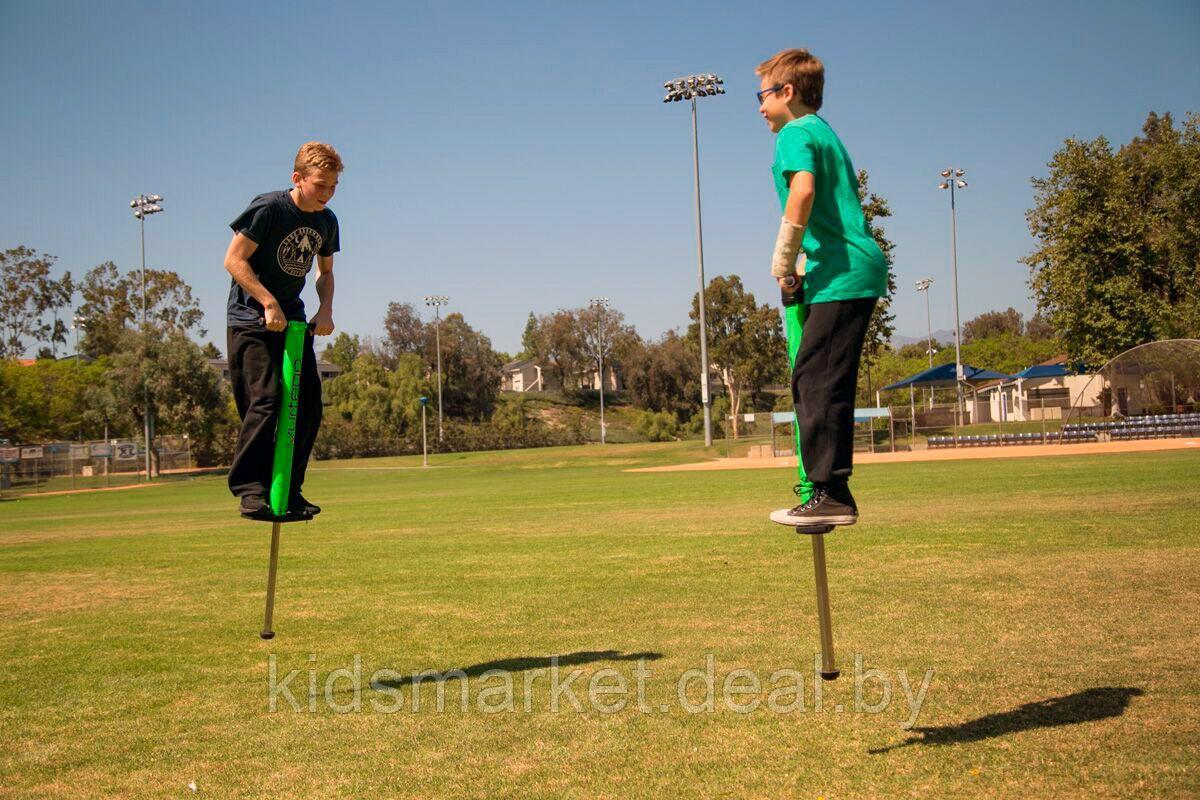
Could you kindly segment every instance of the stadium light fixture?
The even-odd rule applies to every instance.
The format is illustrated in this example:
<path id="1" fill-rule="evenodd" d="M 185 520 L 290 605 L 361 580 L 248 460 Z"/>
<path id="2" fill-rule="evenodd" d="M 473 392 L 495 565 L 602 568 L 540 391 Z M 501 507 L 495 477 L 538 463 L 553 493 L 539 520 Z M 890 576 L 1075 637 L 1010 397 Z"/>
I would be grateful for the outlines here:
<path id="1" fill-rule="evenodd" d="M 724 82 L 719 76 L 710 73 L 687 76 L 670 80 L 664 83 L 667 93 L 662 102 L 668 103 L 686 100 L 690 102 L 692 119 L 694 176 L 699 284 L 699 315 L 701 386 L 701 396 L 704 420 L 705 446 L 710 448 L 713 444 L 711 402 L 709 390 L 709 363 L 708 359 L 705 302 L 705 285 L 698 147 L 697 97 L 713 96 L 725 93 Z"/>

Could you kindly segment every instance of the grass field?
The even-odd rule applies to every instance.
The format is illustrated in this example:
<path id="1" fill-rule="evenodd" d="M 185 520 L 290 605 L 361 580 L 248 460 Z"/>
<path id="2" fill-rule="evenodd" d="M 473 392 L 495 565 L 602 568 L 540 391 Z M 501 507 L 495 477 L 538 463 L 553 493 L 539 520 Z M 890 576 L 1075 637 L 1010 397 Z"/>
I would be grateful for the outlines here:
<path id="1" fill-rule="evenodd" d="M 315 464 L 305 493 L 326 508 L 316 522 L 284 528 L 274 641 L 259 640 L 270 526 L 240 521 L 219 477 L 148 488 L 0 501 L 0 797 L 612 797 L 1178 797 L 1199 795 L 1200 510 L 1200 454 L 1191 452 L 861 466 L 855 480 L 863 521 L 827 539 L 829 577 L 841 680 L 823 685 L 818 710 L 812 669 L 817 637 L 809 540 L 767 523 L 766 513 L 789 500 L 787 471 L 628 473 L 625 468 L 698 460 L 704 454 L 695 442 L 454 455 L 423 471 L 417 458 Z M 459 673 L 414 683 L 412 672 Z M 856 683 L 856 659 L 874 676 Z"/>

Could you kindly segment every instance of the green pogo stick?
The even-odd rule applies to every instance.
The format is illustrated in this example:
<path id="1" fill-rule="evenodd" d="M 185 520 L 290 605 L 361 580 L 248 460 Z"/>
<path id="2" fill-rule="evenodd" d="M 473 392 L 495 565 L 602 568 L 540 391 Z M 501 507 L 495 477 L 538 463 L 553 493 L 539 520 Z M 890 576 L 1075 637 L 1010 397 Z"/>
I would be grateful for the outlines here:
<path id="1" fill-rule="evenodd" d="M 264 639 L 273 639 L 272 621 L 281 525 L 288 513 L 293 459 L 296 441 L 299 408 L 300 380 L 307 324 L 300 321 L 289 321 L 285 333 L 285 342 L 280 373 L 281 377 L 281 399 L 276 432 L 269 500 L 273 517 L 272 530 L 264 625 L 260 636 Z"/>
<path id="2" fill-rule="evenodd" d="M 840 673 L 835 664 L 824 542 L 824 535 L 833 530 L 832 524 L 807 527 L 796 527 L 796 533 L 809 534 L 812 543 L 821 647 L 821 677 L 826 680 L 835 680 Z M 792 278 L 798 289 L 793 293 L 782 292 L 782 300 L 790 368 L 794 370 L 808 308 L 802 301 L 803 290 L 798 278 Z M 801 454 L 801 436 L 798 416 L 793 426 L 795 450 L 797 462 L 800 502 L 807 502 L 812 496 L 814 488 L 805 471 Z"/>

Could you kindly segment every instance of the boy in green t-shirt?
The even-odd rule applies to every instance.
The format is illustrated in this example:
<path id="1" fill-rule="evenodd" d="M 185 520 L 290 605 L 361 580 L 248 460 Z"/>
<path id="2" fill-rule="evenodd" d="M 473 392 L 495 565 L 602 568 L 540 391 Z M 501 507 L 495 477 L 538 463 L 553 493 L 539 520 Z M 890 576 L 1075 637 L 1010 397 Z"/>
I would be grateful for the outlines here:
<path id="1" fill-rule="evenodd" d="M 817 115 L 823 100 L 824 70 L 822 63 L 805 49 L 784 50 L 758 67 L 760 112 L 777 138 L 773 175 L 783 214 L 772 265 L 772 274 L 786 293 L 796 292 L 806 308 L 806 317 L 792 375 L 792 393 L 799 429 L 800 459 L 814 490 L 805 503 L 771 513 L 771 521 L 794 526 L 847 525 L 857 521 L 857 507 L 847 485 L 852 471 L 854 405 L 860 356 L 868 324 L 878 298 L 886 293 L 887 265 L 866 224 L 858 194 L 859 183 L 848 152 L 827 122 Z"/>

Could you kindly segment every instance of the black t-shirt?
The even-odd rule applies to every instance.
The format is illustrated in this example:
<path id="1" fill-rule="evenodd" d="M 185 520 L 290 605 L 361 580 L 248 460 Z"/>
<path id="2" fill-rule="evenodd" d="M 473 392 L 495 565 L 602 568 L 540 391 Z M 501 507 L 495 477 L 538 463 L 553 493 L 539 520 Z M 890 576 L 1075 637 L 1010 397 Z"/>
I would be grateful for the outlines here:
<path id="1" fill-rule="evenodd" d="M 329 257 L 340 249 L 338 220 L 329 208 L 316 212 L 305 212 L 299 209 L 287 191 L 277 191 L 260 195 L 229 225 L 234 232 L 242 234 L 259 245 L 248 261 L 257 278 L 276 299 L 288 320 L 305 321 L 305 308 L 300 296 L 315 255 Z M 229 328 L 261 327 L 264 312 L 262 306 L 234 280 L 228 296 L 227 317 Z"/>

